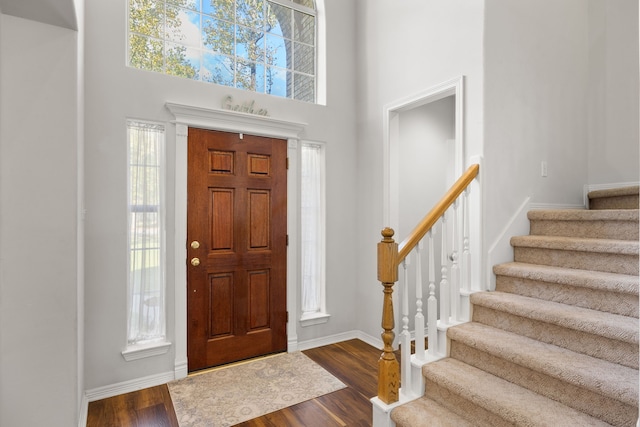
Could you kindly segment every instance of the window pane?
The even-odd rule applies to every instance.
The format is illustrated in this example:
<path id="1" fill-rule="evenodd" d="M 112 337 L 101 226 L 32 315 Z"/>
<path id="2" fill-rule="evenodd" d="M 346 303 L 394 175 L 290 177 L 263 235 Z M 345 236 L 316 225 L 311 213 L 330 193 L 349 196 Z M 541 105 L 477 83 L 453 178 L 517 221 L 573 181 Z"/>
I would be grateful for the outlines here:
<path id="1" fill-rule="evenodd" d="M 132 67 L 151 71 L 162 72 L 164 68 L 163 41 L 133 34 L 130 34 L 129 39 L 129 45 L 130 49 L 129 54 L 129 62 Z"/>
<path id="2" fill-rule="evenodd" d="M 294 57 L 295 59 L 294 70 L 300 72 L 313 75 L 315 74 L 315 50 L 310 46 L 298 43 L 294 43 Z"/>
<path id="3" fill-rule="evenodd" d="M 208 17 L 204 17 L 203 22 L 203 42 L 205 47 L 219 53 L 222 53 L 228 55 L 235 55 L 235 25 L 229 22 Z"/>
<path id="4" fill-rule="evenodd" d="M 315 9 L 314 1 L 312 0 L 293 0 L 293 4 L 294 3 L 304 6 L 314 9 Z"/>
<path id="5" fill-rule="evenodd" d="M 164 29 L 164 5 L 162 1 L 150 0 L 131 0 L 129 14 L 129 28 L 130 32 L 151 36 L 158 38 L 163 37 Z"/>
<path id="6" fill-rule="evenodd" d="M 256 63 L 247 61 L 238 60 L 236 63 L 236 86 L 237 88 L 255 91 L 258 86 L 258 81 L 261 80 L 260 85 L 264 88 L 264 70 L 262 74 L 258 74 L 258 67 Z M 260 67 L 263 71 L 264 67 Z"/>
<path id="7" fill-rule="evenodd" d="M 302 263 L 301 267 L 302 283 L 301 290 L 303 315 L 320 312 L 324 309 L 325 265 L 324 224 L 324 158 L 321 146 L 314 144 L 302 144 L 301 149 L 301 258 Z"/>
<path id="8" fill-rule="evenodd" d="M 246 27 L 241 26 L 237 26 L 236 37 L 236 57 L 252 61 L 257 61 L 264 62 L 264 44 L 265 46 L 264 32 L 252 30 Z"/>
<path id="9" fill-rule="evenodd" d="M 200 10 L 200 0 L 167 0 L 168 3 L 171 3 L 176 5 L 179 6 L 193 10 L 198 11 Z M 206 3 L 207 0 L 205 0 Z"/>
<path id="10" fill-rule="evenodd" d="M 266 34 L 266 64 L 273 65 L 283 68 L 287 68 L 287 59 L 291 56 L 288 52 L 292 43 L 280 37 L 272 34 Z"/>
<path id="11" fill-rule="evenodd" d="M 202 0 L 202 9 L 203 13 L 208 14 L 217 18 L 229 21 L 234 21 L 234 6 L 235 8 L 234 0 Z"/>
<path id="12" fill-rule="evenodd" d="M 267 67 L 266 76 L 266 87 L 265 92 L 269 94 L 278 96 L 283 97 L 287 97 L 290 92 L 287 89 L 287 76 L 288 74 L 286 70 L 274 67 Z"/>
<path id="13" fill-rule="evenodd" d="M 298 11 L 294 11 L 295 33 L 294 40 L 305 43 L 311 45 L 315 45 L 315 18 L 312 16 Z"/>
<path id="14" fill-rule="evenodd" d="M 165 339 L 165 294 L 164 271 L 164 199 L 163 195 L 164 165 L 164 128 L 159 125 L 128 121 L 129 199 L 129 224 L 128 239 L 129 243 L 128 318 L 128 344 Z"/>
<path id="15" fill-rule="evenodd" d="M 284 6 L 274 3 L 269 3 L 269 8 L 270 14 L 277 20 L 271 32 L 288 38 L 292 38 L 292 10 Z"/>
<path id="16" fill-rule="evenodd" d="M 265 32 L 278 35 L 283 36 L 280 20 L 282 14 L 282 10 L 287 11 L 289 10 L 275 3 L 267 2 L 266 21 Z"/>
<path id="17" fill-rule="evenodd" d="M 173 17 L 175 25 L 167 26 L 166 37 L 168 41 L 178 42 L 185 45 L 196 47 L 200 47 L 202 44 L 202 34 L 200 26 L 200 14 L 189 10 L 188 9 L 176 8 L 169 13 L 169 6 L 166 14 Z"/>
<path id="18" fill-rule="evenodd" d="M 201 80 L 227 86 L 234 86 L 234 66 L 233 59 L 227 56 L 214 54 L 204 53 L 203 58 L 201 72 Z"/>
<path id="19" fill-rule="evenodd" d="M 311 102 L 315 99 L 315 79 L 312 77 L 296 73 L 294 75 L 294 99 Z"/>
<path id="20" fill-rule="evenodd" d="M 265 7 L 264 0 L 236 0 L 236 19 L 238 24 L 253 28 L 262 30 L 265 23 Z"/>
<path id="21" fill-rule="evenodd" d="M 196 49 L 186 47 L 181 45 L 167 44 L 166 59 L 166 73 L 172 75 L 192 79 L 199 79 L 200 61 L 200 51 Z"/>

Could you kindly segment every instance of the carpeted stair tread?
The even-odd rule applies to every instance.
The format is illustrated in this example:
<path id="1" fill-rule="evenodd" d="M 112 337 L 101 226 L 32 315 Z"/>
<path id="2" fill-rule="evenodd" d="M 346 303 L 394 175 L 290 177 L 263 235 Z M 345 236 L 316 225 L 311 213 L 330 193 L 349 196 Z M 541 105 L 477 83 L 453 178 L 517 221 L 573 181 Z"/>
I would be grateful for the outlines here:
<path id="1" fill-rule="evenodd" d="M 638 319 L 554 302 L 513 294 L 494 291 L 496 292 L 487 292 L 475 293 L 471 295 L 471 304 L 478 305 L 525 318 L 532 319 L 574 330 L 621 341 L 632 344 L 638 344 L 639 340 L 638 325 Z"/>
<path id="2" fill-rule="evenodd" d="M 589 210 L 627 209 L 638 209 L 639 207 L 640 196 L 639 186 L 636 185 L 610 189 L 595 190 L 588 193 L 589 205 Z"/>
<path id="3" fill-rule="evenodd" d="M 447 358 L 428 364 L 423 367 L 423 374 L 427 382 L 427 393 L 429 393 L 429 382 L 437 382 L 439 386 L 448 390 L 469 402 L 471 406 L 477 406 L 497 416 L 509 424 L 523 426 L 609 426 L 609 424 L 519 386 L 464 363 L 451 358 Z M 459 411 L 470 413 L 472 408 L 458 407 Z"/>
<path id="4" fill-rule="evenodd" d="M 477 424 L 468 421 L 449 410 L 435 401 L 425 397 L 414 400 L 397 408 L 392 411 L 391 419 L 396 423 L 396 427 L 411 427 L 428 424 L 431 427 L 475 427 Z"/>
<path id="5" fill-rule="evenodd" d="M 528 212 L 527 216 L 529 220 L 534 220 L 577 221 L 600 221 L 604 220 L 629 221 L 639 221 L 640 217 L 640 211 L 637 209 L 599 210 L 577 209 L 536 209 Z"/>
<path id="6" fill-rule="evenodd" d="M 586 288 L 603 290 L 620 293 L 624 293 L 639 296 L 640 280 L 638 276 L 614 273 L 575 269 L 559 267 L 516 262 L 511 262 L 494 266 L 493 270 L 496 275 L 501 275 L 541 281 Z"/>
<path id="7" fill-rule="evenodd" d="M 640 246 L 638 241 L 633 241 L 610 239 L 587 238 L 556 236 L 538 236 L 526 235 L 524 236 L 516 236 L 511 238 L 511 245 L 521 247 L 551 249 L 556 249 L 572 251 L 636 255 L 640 254 Z"/>
<path id="8" fill-rule="evenodd" d="M 448 329 L 447 335 L 451 340 L 460 342 L 466 345 L 484 352 L 565 382 L 636 407 L 638 403 L 638 370 L 575 352 L 552 344 L 548 344 L 516 334 L 475 322 L 469 322 Z"/>
<path id="9" fill-rule="evenodd" d="M 568 210 L 530 210 L 527 215 L 530 222 L 530 235 L 547 235 L 590 238 L 627 240 L 638 240 L 639 234 L 639 209 L 624 209 L 614 210 L 606 209 L 598 210 L 570 209 Z"/>
<path id="10" fill-rule="evenodd" d="M 516 294 L 620 315 L 638 318 L 640 313 L 639 288 L 640 277 L 633 275 L 622 274 L 515 262 L 493 266 L 496 277 L 496 291 Z"/>
<path id="11" fill-rule="evenodd" d="M 514 252 L 514 260 L 520 262 L 555 266 L 578 269 L 584 269 L 634 275 L 639 275 L 638 256 L 640 252 L 640 247 L 638 240 L 625 240 L 573 237 L 564 237 L 537 235 L 511 237 L 511 242 Z"/>
<path id="12" fill-rule="evenodd" d="M 640 195 L 640 186 L 628 186 L 609 189 L 595 190 L 588 192 L 588 198 L 591 199 L 613 197 L 625 196 Z"/>

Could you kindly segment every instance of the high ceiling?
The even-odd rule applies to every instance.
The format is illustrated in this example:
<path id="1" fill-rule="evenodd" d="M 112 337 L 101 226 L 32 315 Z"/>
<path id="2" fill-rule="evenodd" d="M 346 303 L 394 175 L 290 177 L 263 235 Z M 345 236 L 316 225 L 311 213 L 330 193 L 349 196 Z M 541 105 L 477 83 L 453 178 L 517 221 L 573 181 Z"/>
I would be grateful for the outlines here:
<path id="1" fill-rule="evenodd" d="M 0 0 L 0 11 L 5 14 L 70 29 L 77 30 L 78 26 L 74 2 L 74 0 Z"/>

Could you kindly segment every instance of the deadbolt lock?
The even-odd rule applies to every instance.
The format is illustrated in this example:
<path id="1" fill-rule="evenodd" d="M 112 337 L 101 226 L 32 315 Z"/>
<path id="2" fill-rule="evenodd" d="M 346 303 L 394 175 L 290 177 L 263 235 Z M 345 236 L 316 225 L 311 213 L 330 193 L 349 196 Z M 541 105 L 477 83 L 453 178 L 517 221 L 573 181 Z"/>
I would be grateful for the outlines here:
<path id="1" fill-rule="evenodd" d="M 191 242 L 191 245 L 190 245 L 192 249 L 198 249 L 200 247 L 200 243 L 196 240 L 195 240 Z"/>

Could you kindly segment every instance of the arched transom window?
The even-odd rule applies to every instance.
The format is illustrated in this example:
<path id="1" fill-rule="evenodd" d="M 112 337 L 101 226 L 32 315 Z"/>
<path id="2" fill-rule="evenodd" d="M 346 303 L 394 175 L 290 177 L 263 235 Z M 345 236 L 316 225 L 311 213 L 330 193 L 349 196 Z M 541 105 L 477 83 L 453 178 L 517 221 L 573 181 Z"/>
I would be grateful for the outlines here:
<path id="1" fill-rule="evenodd" d="M 129 0 L 128 41 L 128 64 L 133 67 L 277 96 L 312 102 L 316 102 L 316 38 L 317 28 L 315 4 L 313 0 Z"/>

